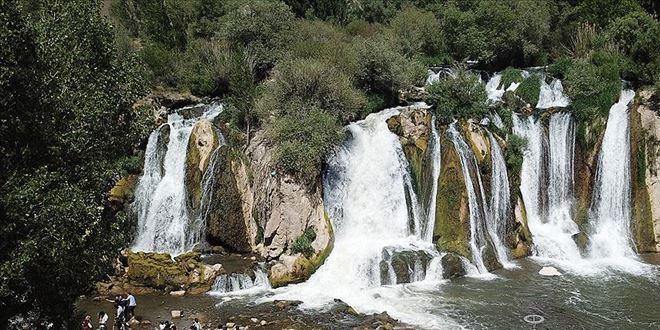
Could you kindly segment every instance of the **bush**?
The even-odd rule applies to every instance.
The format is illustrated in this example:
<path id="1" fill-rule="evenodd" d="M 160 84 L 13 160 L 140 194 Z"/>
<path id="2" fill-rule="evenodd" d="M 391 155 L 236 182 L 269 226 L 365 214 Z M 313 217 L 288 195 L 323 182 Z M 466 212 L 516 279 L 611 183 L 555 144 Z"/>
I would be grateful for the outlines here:
<path id="1" fill-rule="evenodd" d="M 286 105 L 291 104 L 309 106 L 323 110 L 335 115 L 339 122 L 346 123 L 356 118 L 359 112 L 366 105 L 366 100 L 363 94 L 353 86 L 349 77 L 326 63 L 313 59 L 294 59 L 282 63 L 276 67 L 273 81 L 265 86 L 264 94 L 256 105 L 258 113 L 263 116 L 298 114 L 301 110 Z"/>
<path id="2" fill-rule="evenodd" d="M 520 175 L 524 158 L 524 154 L 527 149 L 528 141 L 524 138 L 518 135 L 514 134 L 509 134 L 507 137 L 507 143 L 505 153 L 505 160 L 507 164 L 508 174 L 511 179 L 512 183 L 512 187 L 518 187 L 520 183 Z"/>
<path id="3" fill-rule="evenodd" d="M 326 155 L 331 149 L 342 142 L 344 137 L 343 128 L 334 115 L 311 105 L 299 104 L 290 104 L 287 113 L 272 120 L 267 127 L 267 135 L 275 145 L 275 161 L 279 169 L 295 176 L 304 182 L 313 183 L 317 178 Z"/>
<path id="4" fill-rule="evenodd" d="M 538 102 L 539 98 L 541 82 L 542 77 L 538 74 L 532 74 L 525 79 L 524 79 L 514 93 L 518 96 L 525 102 L 529 103 L 534 108 Z"/>
<path id="5" fill-rule="evenodd" d="M 178 79 L 180 88 L 188 89 L 193 95 L 214 96 L 218 96 L 228 92 L 228 85 L 227 50 L 222 48 L 217 42 L 211 42 L 199 39 L 190 43 L 189 47 L 184 54 L 180 57 L 178 65 Z"/>
<path id="6" fill-rule="evenodd" d="M 589 61 L 583 60 L 575 60 L 567 72 L 565 81 L 566 91 L 572 102 L 572 106 L 579 121 L 588 119 L 594 116 L 607 116 L 609 108 L 617 101 L 621 88 L 621 83 L 618 71 L 616 66 L 611 65 L 599 67 Z"/>
<path id="7" fill-rule="evenodd" d="M 295 239 L 291 247 L 291 253 L 302 253 L 305 257 L 309 258 L 313 255 L 315 251 L 311 245 L 316 238 L 316 234 L 313 228 L 310 227 L 305 230 L 303 234 Z"/>
<path id="8" fill-rule="evenodd" d="M 660 23 L 651 16 L 643 12 L 633 12 L 612 22 L 608 29 L 608 33 L 611 39 L 618 47 L 624 55 L 628 56 L 633 63 L 632 70 L 633 77 L 641 80 L 646 83 L 653 83 L 654 75 L 660 71 Z"/>
<path id="9" fill-rule="evenodd" d="M 501 78 L 499 88 L 507 88 L 513 83 L 521 83 L 523 80 L 522 71 L 519 69 L 514 68 L 510 67 L 508 67 L 503 71 L 501 73 L 502 77 Z"/>
<path id="10" fill-rule="evenodd" d="M 435 113 L 437 120 L 441 123 L 449 123 L 455 119 L 465 119 L 477 117 L 482 117 L 488 114 L 487 103 L 487 95 L 484 84 L 480 81 L 478 76 L 469 72 L 464 68 L 459 68 L 455 70 L 455 76 L 446 78 L 430 85 L 427 89 L 429 95 L 427 102 L 435 106 Z"/>
<path id="11" fill-rule="evenodd" d="M 265 77 L 268 70 L 272 68 L 277 60 L 281 58 L 285 46 L 289 44 L 290 39 L 293 34 L 294 16 L 287 5 L 283 3 L 260 0 L 250 0 L 242 3 L 222 17 L 223 24 L 221 34 L 230 45 L 247 49 L 255 61 L 255 71 L 260 79 Z"/>
<path id="12" fill-rule="evenodd" d="M 355 73 L 355 79 L 358 85 L 368 93 L 376 93 L 384 95 L 386 98 L 395 99 L 399 90 L 406 89 L 414 85 L 421 85 L 425 80 L 427 73 L 426 68 L 420 63 L 407 59 L 396 47 L 383 37 L 378 37 L 366 39 L 360 37 L 356 37 L 353 42 L 357 50 L 359 67 Z"/>
<path id="13" fill-rule="evenodd" d="M 419 56 L 432 57 L 441 55 L 444 51 L 444 41 L 442 38 L 442 25 L 432 12 L 420 10 L 414 7 L 406 7 L 395 16 L 391 21 L 389 26 L 389 30 L 394 36 L 397 44 L 401 47 L 404 54 L 411 59 Z"/>

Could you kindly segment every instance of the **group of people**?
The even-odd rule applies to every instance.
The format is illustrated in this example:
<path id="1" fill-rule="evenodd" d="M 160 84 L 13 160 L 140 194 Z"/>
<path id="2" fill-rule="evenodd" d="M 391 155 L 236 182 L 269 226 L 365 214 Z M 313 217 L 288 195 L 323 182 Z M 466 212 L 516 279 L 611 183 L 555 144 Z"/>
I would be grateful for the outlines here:
<path id="1" fill-rule="evenodd" d="M 168 321 L 161 321 L 159 325 L 159 326 L 158 330 L 177 330 L 177 326 L 173 324 Z M 189 330 L 203 330 L 202 326 L 197 318 L 195 318 L 192 325 L 187 329 Z"/>
<path id="2" fill-rule="evenodd" d="M 135 309 L 137 306 L 136 299 L 129 291 L 124 298 L 120 295 L 116 296 L 114 300 L 106 299 L 108 301 L 114 303 L 114 307 L 116 311 L 115 318 L 114 329 L 121 330 L 129 329 L 127 322 L 135 316 Z M 98 318 L 99 330 L 108 330 L 108 323 L 109 315 L 103 311 L 98 312 Z M 93 330 L 93 326 L 90 315 L 87 315 L 82 322 L 82 330 Z"/>

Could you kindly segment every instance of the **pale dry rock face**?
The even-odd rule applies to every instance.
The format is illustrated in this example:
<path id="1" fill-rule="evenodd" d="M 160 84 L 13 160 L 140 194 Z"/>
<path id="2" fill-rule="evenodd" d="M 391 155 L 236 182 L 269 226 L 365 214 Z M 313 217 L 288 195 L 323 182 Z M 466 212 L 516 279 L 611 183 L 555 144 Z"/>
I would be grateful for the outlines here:
<path id="1" fill-rule="evenodd" d="M 647 146 L 646 160 L 648 165 L 646 169 L 646 185 L 649 195 L 654 230 L 656 243 L 656 249 L 660 250 L 660 161 L 660 146 Z M 653 137 L 655 141 L 660 141 L 660 118 L 655 111 L 651 110 L 646 104 L 641 104 L 637 110 L 640 114 L 642 126 L 648 136 Z M 643 99 L 648 99 L 648 95 L 641 94 Z"/>
<path id="2" fill-rule="evenodd" d="M 201 173 L 205 171 L 213 151 L 217 145 L 217 137 L 212 123 L 207 120 L 201 120 L 194 125 L 191 135 L 192 144 L 197 148 L 199 155 L 199 161 L 198 168 Z"/>

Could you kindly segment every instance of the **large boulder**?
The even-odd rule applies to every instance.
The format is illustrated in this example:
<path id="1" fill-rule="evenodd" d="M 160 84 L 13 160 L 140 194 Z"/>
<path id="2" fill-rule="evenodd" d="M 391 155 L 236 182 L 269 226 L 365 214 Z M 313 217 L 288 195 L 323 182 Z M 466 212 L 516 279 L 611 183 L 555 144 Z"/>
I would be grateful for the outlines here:
<path id="1" fill-rule="evenodd" d="M 221 265 L 206 265 L 200 261 L 200 254 L 197 252 L 191 252 L 178 256 L 173 259 L 170 255 L 165 253 L 143 252 L 131 252 L 127 252 L 128 266 L 122 286 L 129 292 L 132 288 L 141 287 L 164 291 L 187 290 L 194 294 L 206 292 L 210 289 L 216 277 L 224 272 Z"/>
<path id="2" fill-rule="evenodd" d="M 451 279 L 464 276 L 467 274 L 464 264 L 460 256 L 456 254 L 452 253 L 446 253 L 441 259 L 442 270 L 442 274 L 443 278 L 447 279 Z"/>
<path id="3" fill-rule="evenodd" d="M 383 253 L 382 260 L 380 264 L 381 280 L 381 284 L 391 284 L 410 283 L 416 281 L 423 280 L 432 257 L 428 252 L 421 250 L 397 250 L 393 248 L 384 248 Z"/>

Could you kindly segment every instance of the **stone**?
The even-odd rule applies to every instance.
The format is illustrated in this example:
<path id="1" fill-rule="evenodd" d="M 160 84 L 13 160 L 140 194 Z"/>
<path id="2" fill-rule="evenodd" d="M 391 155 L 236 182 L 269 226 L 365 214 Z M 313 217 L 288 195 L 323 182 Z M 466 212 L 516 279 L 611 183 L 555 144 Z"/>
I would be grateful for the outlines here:
<path id="1" fill-rule="evenodd" d="M 562 275 L 556 268 L 547 266 L 545 267 L 543 267 L 539 272 L 540 275 L 545 276 L 560 276 Z"/>
<path id="2" fill-rule="evenodd" d="M 147 320 L 144 320 L 140 322 L 140 324 L 144 325 L 148 325 L 147 326 L 152 324 L 151 321 Z"/>
<path id="3" fill-rule="evenodd" d="M 198 210 L 201 202 L 202 188 L 202 178 L 209 165 L 212 153 L 219 146 L 219 140 L 214 127 L 210 121 L 206 120 L 199 120 L 193 127 L 188 142 L 185 166 L 185 175 L 184 182 L 187 194 L 187 205 L 193 210 Z"/>
<path id="4" fill-rule="evenodd" d="M 186 291 L 184 290 L 179 290 L 177 291 L 171 291 L 170 294 L 172 296 L 176 296 L 180 297 L 185 295 Z"/>
<path id="5" fill-rule="evenodd" d="M 459 256 L 453 253 L 446 253 L 441 259 L 442 270 L 442 274 L 443 278 L 447 279 L 451 279 L 464 276 L 468 273 L 467 272 L 461 259 Z"/>
<path id="6" fill-rule="evenodd" d="M 250 319 L 252 323 L 257 323 L 260 321 L 256 318 L 252 318 Z"/>
<path id="7" fill-rule="evenodd" d="M 262 326 L 264 326 L 268 323 L 264 320 L 261 320 L 260 325 Z"/>
<path id="8" fill-rule="evenodd" d="M 173 319 L 177 318 L 181 318 L 182 316 L 182 311 L 180 310 L 172 310 L 171 312 L 171 316 Z"/>
<path id="9" fill-rule="evenodd" d="M 228 322 L 227 324 L 226 322 L 226 327 L 229 328 L 231 328 L 235 327 L 236 324 L 232 322 Z"/>

